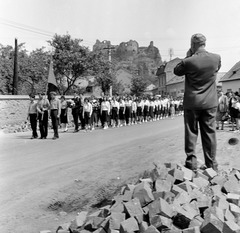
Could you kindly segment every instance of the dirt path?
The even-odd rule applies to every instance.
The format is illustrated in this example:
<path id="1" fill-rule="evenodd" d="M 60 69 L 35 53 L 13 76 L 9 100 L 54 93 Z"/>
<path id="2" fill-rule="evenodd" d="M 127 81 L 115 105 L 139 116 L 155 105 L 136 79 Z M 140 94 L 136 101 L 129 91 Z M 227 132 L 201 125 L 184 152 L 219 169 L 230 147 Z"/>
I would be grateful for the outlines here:
<path id="1" fill-rule="evenodd" d="M 59 141 L 45 140 L 29 140 L 29 134 L 23 133 L 0 136 L 0 212 L 0 232 L 7 232 L 29 233 L 47 229 L 55 231 L 58 225 L 73 219 L 77 212 L 83 209 L 87 209 L 104 200 L 105 196 L 111 195 L 122 184 L 135 179 L 146 170 L 153 169 L 153 161 L 170 162 L 182 162 L 185 158 L 183 147 L 183 120 L 181 116 L 173 120 L 167 120 L 117 129 L 99 130 L 87 134 L 82 132 L 76 134 L 68 133 L 62 134 Z M 240 165 L 240 145 L 232 146 L 228 145 L 227 140 L 237 134 L 228 132 L 228 127 L 225 131 L 218 131 L 218 159 L 220 166 L 225 169 L 235 166 Z M 199 140 L 198 153 L 201 160 L 202 153 Z"/>

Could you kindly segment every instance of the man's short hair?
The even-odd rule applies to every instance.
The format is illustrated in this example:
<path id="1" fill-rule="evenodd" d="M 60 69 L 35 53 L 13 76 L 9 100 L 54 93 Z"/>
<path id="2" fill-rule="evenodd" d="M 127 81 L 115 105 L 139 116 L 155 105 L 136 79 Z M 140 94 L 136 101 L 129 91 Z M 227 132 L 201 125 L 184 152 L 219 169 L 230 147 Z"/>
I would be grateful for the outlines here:
<path id="1" fill-rule="evenodd" d="M 191 42 L 195 43 L 193 44 L 205 45 L 206 43 L 206 38 L 203 34 L 199 33 L 195 34 L 191 37 Z"/>

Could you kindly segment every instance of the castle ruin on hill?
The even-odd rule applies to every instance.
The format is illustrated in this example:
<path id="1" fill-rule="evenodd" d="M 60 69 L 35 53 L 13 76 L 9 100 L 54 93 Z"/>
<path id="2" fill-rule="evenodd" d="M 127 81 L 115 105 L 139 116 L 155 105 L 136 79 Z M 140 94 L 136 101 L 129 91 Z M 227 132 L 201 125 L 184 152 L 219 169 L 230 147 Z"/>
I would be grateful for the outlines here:
<path id="1" fill-rule="evenodd" d="M 157 47 L 155 47 L 153 41 L 151 41 L 148 47 L 139 47 L 138 41 L 132 40 L 127 42 L 123 42 L 118 45 L 112 45 L 110 41 L 105 40 L 101 42 L 97 40 L 93 47 L 93 51 L 102 51 L 105 55 L 108 60 L 109 50 L 111 50 L 111 61 L 115 64 L 117 69 L 123 69 L 128 70 L 131 74 L 143 76 L 145 78 L 153 81 L 156 77 L 156 72 L 158 68 L 162 65 L 162 61 L 160 53 Z"/>

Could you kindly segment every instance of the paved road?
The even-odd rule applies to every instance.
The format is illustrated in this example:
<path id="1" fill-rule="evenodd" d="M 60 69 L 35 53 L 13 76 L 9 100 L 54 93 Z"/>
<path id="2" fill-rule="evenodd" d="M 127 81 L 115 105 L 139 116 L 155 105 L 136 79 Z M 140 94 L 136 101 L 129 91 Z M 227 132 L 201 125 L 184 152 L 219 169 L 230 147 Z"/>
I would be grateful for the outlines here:
<path id="1" fill-rule="evenodd" d="M 64 195 L 68 195 L 72 192 L 67 188 L 72 186 L 76 178 L 81 182 L 82 191 L 94 190 L 98 186 L 109 180 L 115 178 L 126 179 L 152 167 L 153 160 L 160 160 L 164 162 L 171 161 L 175 161 L 179 162 L 185 158 L 183 151 L 183 117 L 177 117 L 173 120 L 169 119 L 137 125 L 115 129 L 101 130 L 86 133 L 82 132 L 75 133 L 69 132 L 60 134 L 60 140 L 51 141 L 52 133 L 51 131 L 48 140 L 29 140 L 30 132 L 7 135 L 0 135 L 0 203 L 1 207 L 0 214 L 0 218 L 5 222 L 1 224 L 5 233 L 9 232 L 18 225 L 18 232 L 30 232 L 39 228 L 37 221 L 47 225 L 48 221 L 45 219 L 48 215 L 42 211 L 52 199 L 64 198 Z M 43 225 L 42 229 L 46 229 Z"/>

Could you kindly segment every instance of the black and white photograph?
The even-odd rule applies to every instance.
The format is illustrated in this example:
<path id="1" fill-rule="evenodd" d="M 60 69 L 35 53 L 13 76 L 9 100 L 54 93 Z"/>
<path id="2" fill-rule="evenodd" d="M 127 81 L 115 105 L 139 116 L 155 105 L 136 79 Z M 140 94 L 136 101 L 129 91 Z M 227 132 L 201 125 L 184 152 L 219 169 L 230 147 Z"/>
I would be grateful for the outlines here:
<path id="1" fill-rule="evenodd" d="M 240 0 L 38 0 L 0 0 L 0 213 L 0 233 L 7 233 L 236 233 L 240 232 L 240 28 Z"/>

